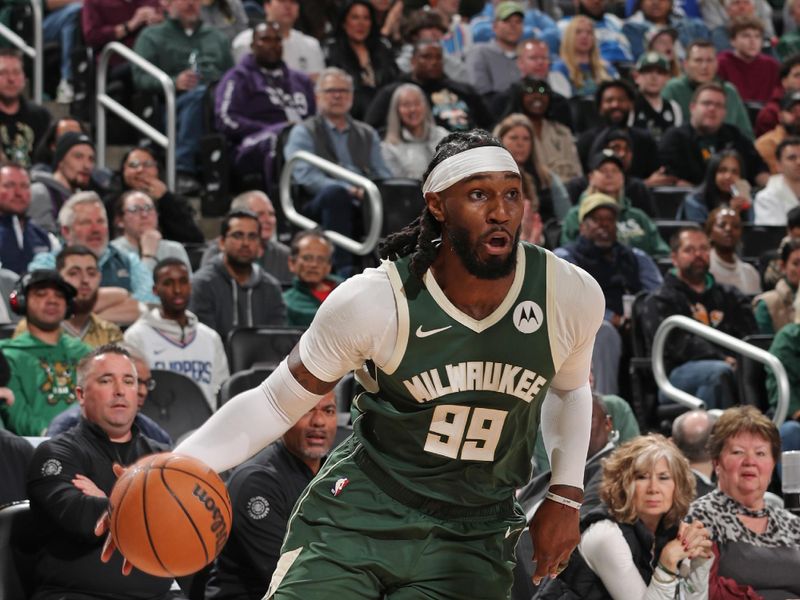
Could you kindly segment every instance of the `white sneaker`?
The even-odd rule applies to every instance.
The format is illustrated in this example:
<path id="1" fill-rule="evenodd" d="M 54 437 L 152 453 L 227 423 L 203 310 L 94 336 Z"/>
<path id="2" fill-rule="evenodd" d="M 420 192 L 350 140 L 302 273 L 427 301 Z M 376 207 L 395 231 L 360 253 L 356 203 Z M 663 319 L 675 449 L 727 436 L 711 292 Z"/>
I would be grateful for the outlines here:
<path id="1" fill-rule="evenodd" d="M 70 104 L 74 99 L 74 90 L 71 84 L 66 79 L 62 79 L 59 84 L 57 88 L 56 97 L 56 102 L 60 104 Z"/>

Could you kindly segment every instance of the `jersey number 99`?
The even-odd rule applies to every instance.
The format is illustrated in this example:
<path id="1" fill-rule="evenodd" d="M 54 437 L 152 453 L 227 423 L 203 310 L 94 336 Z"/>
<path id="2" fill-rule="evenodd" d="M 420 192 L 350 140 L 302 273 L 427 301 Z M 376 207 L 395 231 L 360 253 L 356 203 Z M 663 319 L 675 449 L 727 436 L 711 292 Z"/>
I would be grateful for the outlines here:
<path id="1" fill-rule="evenodd" d="M 434 410 L 430 427 L 424 447 L 424 451 L 454 459 L 491 462 L 493 460 L 508 411 L 458 405 L 439 405 Z"/>

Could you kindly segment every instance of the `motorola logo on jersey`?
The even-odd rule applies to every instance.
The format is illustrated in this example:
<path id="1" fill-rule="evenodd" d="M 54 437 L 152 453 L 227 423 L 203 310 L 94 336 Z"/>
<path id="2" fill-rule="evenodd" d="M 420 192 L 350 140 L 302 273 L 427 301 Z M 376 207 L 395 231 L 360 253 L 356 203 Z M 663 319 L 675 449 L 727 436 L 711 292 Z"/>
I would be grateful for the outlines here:
<path id="1" fill-rule="evenodd" d="M 541 308 L 537 303 L 528 300 L 522 302 L 515 307 L 513 315 L 513 322 L 518 331 L 524 334 L 529 334 L 538 330 L 543 325 L 543 312 Z"/>

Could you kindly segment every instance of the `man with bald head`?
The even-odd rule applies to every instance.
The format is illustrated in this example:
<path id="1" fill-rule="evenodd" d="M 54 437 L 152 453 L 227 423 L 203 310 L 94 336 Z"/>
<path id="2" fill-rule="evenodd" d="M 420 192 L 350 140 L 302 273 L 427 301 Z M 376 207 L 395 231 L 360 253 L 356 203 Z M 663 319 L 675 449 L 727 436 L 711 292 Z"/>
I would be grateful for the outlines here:
<path id="1" fill-rule="evenodd" d="M 674 420 L 672 428 L 672 440 L 688 460 L 696 481 L 696 497 L 700 497 L 714 490 L 716 486 L 713 480 L 713 464 L 707 448 L 708 439 L 713 426 L 717 419 L 716 415 L 703 410 L 693 410 L 680 415 Z"/>

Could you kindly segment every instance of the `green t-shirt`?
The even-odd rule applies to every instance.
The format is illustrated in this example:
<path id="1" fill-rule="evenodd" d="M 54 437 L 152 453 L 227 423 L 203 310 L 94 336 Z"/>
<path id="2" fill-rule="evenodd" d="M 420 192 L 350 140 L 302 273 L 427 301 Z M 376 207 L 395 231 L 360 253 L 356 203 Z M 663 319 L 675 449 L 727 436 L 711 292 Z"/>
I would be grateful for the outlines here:
<path id="1" fill-rule="evenodd" d="M 53 417 L 70 407 L 77 399 L 75 392 L 77 363 L 91 348 L 74 337 L 62 333 L 56 345 L 46 344 L 26 332 L 17 337 L 0 342 L 0 347 L 9 364 L 11 376 L 8 386 L 15 394 L 15 402 L 10 406 L 0 405 L 0 414 L 9 430 L 23 436 L 42 436 Z"/>
<path id="2" fill-rule="evenodd" d="M 407 258 L 388 265 L 398 311 L 398 342 L 391 360 L 374 374 L 379 390 L 360 394 L 354 401 L 354 429 L 372 460 L 403 486 L 425 496 L 465 506 L 480 506 L 508 499 L 516 488 L 528 482 L 541 405 L 555 371 L 550 340 L 548 306 L 554 290 L 547 290 L 547 258 L 545 250 L 524 244 L 520 250 L 517 268 L 524 271 L 524 277 L 517 277 L 504 301 L 491 315 L 478 322 L 455 308 L 434 281 L 428 278 L 425 285 L 408 272 Z"/>

